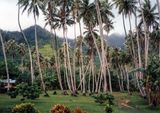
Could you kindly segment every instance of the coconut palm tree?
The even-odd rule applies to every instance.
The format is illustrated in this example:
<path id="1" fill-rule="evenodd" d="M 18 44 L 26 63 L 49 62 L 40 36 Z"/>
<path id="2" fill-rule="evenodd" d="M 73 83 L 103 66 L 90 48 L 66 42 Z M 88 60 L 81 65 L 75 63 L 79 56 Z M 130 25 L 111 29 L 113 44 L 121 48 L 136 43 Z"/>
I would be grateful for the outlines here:
<path id="1" fill-rule="evenodd" d="M 38 44 L 37 29 L 37 19 L 39 16 L 39 12 L 41 8 L 43 11 L 44 3 L 43 5 L 43 0 L 19 0 L 18 3 L 19 4 L 22 9 L 23 7 L 23 12 L 27 10 L 28 14 L 29 14 L 33 13 L 35 28 L 35 41 L 36 55 L 38 67 L 39 72 L 41 80 L 42 87 L 44 91 L 45 95 L 48 95 L 46 90 L 44 81 L 42 73 L 42 71 L 40 63 L 39 55 Z"/>
<path id="2" fill-rule="evenodd" d="M 53 30 L 54 32 L 54 36 L 51 37 L 54 38 L 50 40 L 52 40 L 52 45 L 54 51 L 55 48 L 56 52 L 54 54 L 55 58 L 56 70 L 57 74 L 60 87 L 63 92 L 64 89 L 62 85 L 62 79 L 60 73 L 60 64 L 58 56 L 58 43 L 56 34 L 56 30 L 59 25 L 59 20 L 57 18 L 56 12 L 58 11 L 56 7 L 56 1 L 55 1 L 50 0 L 46 2 L 47 8 L 43 11 L 46 18 L 45 19 L 46 22 L 45 27 L 48 25 L 50 26 L 50 31 L 53 35 Z"/>
<path id="3" fill-rule="evenodd" d="M 34 74 L 33 63 L 31 51 L 31 48 L 25 35 L 22 29 L 20 21 L 20 5 L 18 5 L 18 24 L 21 32 L 26 44 L 27 44 L 29 56 L 30 61 L 30 65 L 31 77 L 32 85 L 34 81 Z"/>
<path id="4" fill-rule="evenodd" d="M 2 34 L 0 29 L 0 40 L 2 45 L 2 49 L 4 58 L 6 71 L 7 79 L 7 89 L 9 92 L 10 88 L 10 78 L 9 74 L 8 65 L 7 61 L 6 52 L 3 39 Z"/>
<path id="5" fill-rule="evenodd" d="M 102 62 L 101 66 L 102 72 L 101 70 L 103 77 L 104 75 L 104 92 L 108 91 L 107 90 L 107 83 L 106 72 L 106 68 L 108 73 L 109 79 L 109 86 L 111 94 L 112 92 L 112 88 L 111 81 L 110 70 L 109 72 L 108 62 L 106 58 L 106 55 L 104 45 L 104 40 L 105 38 L 103 32 L 103 22 L 102 17 L 104 16 L 101 15 L 102 11 L 101 13 L 101 8 L 99 2 L 99 0 L 95 0 L 95 4 L 96 8 L 97 18 L 99 27 L 100 35 L 101 39 L 100 37 L 101 41 L 101 57 L 102 61 L 100 62 Z"/>
<path id="6" fill-rule="evenodd" d="M 114 2 L 116 6 L 117 9 L 118 7 L 118 13 L 121 14 L 122 14 L 123 20 L 123 24 L 125 32 L 125 36 L 127 37 L 127 33 L 125 25 L 125 17 L 129 16 L 128 17 L 130 29 L 130 32 L 132 33 L 132 28 L 131 17 L 133 13 L 134 15 L 136 10 L 137 6 L 136 8 L 136 2 L 137 4 L 136 0 L 114 0 Z M 132 41 L 131 45 L 132 43 L 132 53 L 134 57 L 132 58 L 134 58 L 134 62 L 136 63 L 135 58 L 136 60 L 135 56 L 136 57 L 135 49 L 135 45 L 134 45 L 133 41 L 132 37 L 133 38 L 131 34 L 131 36 L 130 39 L 131 37 L 131 43 Z"/>
<path id="7" fill-rule="evenodd" d="M 26 45 L 23 43 L 19 43 L 21 44 L 17 44 L 17 51 L 19 55 L 21 58 L 21 63 L 20 68 L 22 73 L 24 73 L 24 60 L 26 53 Z M 31 77 L 31 79 L 32 79 L 32 78 Z"/>
<path id="8" fill-rule="evenodd" d="M 141 1 L 139 0 L 140 8 L 139 13 L 141 14 L 137 15 L 141 18 L 140 21 L 139 26 L 142 26 L 143 25 L 145 33 L 145 68 L 147 67 L 148 63 L 148 58 L 149 44 L 150 40 L 149 42 L 150 39 L 149 34 L 149 30 L 150 32 L 153 28 L 153 24 L 154 25 L 158 24 L 157 19 L 158 21 L 159 16 L 158 18 L 158 14 L 159 13 L 155 12 L 156 8 L 156 5 L 153 5 L 152 7 L 150 0 L 144 0 L 144 1 L 141 5 Z"/>

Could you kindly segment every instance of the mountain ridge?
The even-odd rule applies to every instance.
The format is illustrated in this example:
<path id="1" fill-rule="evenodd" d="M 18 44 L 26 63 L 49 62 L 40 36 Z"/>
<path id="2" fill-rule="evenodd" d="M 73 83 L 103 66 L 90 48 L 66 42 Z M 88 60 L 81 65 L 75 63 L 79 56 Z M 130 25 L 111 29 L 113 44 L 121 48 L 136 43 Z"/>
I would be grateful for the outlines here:
<path id="1" fill-rule="evenodd" d="M 54 37 L 54 34 L 52 34 L 47 30 L 37 25 L 36 28 L 37 26 L 37 30 L 38 42 L 40 47 L 44 46 L 47 43 L 51 43 L 51 38 Z M 121 48 L 123 47 L 123 43 L 125 42 L 124 36 L 117 33 L 113 33 L 107 37 L 105 34 L 105 36 L 107 40 L 107 44 L 111 47 L 116 48 Z M 10 40 L 8 39 L 13 39 L 20 43 L 24 43 L 24 40 L 22 36 L 21 32 L 17 31 L 3 31 L 2 29 L 2 34 L 5 41 Z M 33 46 L 34 44 L 34 27 L 36 26 L 31 26 L 23 30 L 27 38 L 29 43 Z M 60 43 L 64 42 L 63 41 L 63 38 L 58 36 L 57 37 L 59 38 L 57 38 Z M 68 39 L 68 42 L 72 45 L 73 45 L 74 39 Z"/>

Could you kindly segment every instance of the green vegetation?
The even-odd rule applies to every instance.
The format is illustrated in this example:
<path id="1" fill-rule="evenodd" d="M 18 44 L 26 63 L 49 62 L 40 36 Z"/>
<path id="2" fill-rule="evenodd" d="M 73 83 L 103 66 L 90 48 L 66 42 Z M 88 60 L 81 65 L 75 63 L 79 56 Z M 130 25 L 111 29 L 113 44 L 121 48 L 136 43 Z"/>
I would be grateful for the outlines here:
<path id="1" fill-rule="evenodd" d="M 42 55 L 46 58 L 50 58 L 49 59 L 53 56 L 54 52 L 50 44 L 47 44 L 45 45 L 39 50 Z"/>
<path id="2" fill-rule="evenodd" d="M 20 105 L 14 109 L 18 110 L 29 113 L 30 107 L 33 108 L 33 105 L 26 106 L 20 103 L 31 102 L 43 113 L 50 113 L 48 112 L 56 113 L 61 111 L 64 113 L 70 113 L 77 108 L 75 112 L 83 112 L 81 109 L 91 113 L 147 113 L 158 113 L 160 108 L 160 35 L 160 2 L 157 0 L 158 7 L 149 0 L 73 0 L 18 0 L 18 23 L 20 30 L 15 37 L 0 30 L 0 39 L 1 45 L 0 56 L 3 56 L 1 61 L 0 59 L 0 92 L 3 93 L 0 97 L 0 112 L 8 111 L 10 113 L 12 108 L 16 105 Z M 112 10 L 114 8 L 118 9 L 118 14 L 122 16 L 125 37 L 123 42 L 125 42 L 123 48 L 110 48 L 106 42 L 106 38 L 112 29 L 114 29 L 113 20 L 115 16 Z M 34 17 L 34 26 L 29 29 L 29 31 L 22 29 L 20 16 L 27 13 L 23 13 L 26 12 Z M 49 26 L 50 32 L 41 29 L 37 24 L 38 17 L 41 16 L 41 12 L 44 16 L 45 26 Z M 75 40 L 70 41 L 68 32 L 73 33 Z M 63 39 L 58 38 L 57 33 L 61 28 Z M 68 26 L 73 26 L 74 30 L 72 31 L 68 30 Z M 7 92 L 12 99 L 11 100 L 6 96 Z M 126 24 L 127 22 L 129 25 L 129 30 Z M 103 35 L 105 30 L 107 36 Z M 39 95 L 42 91 L 43 95 Z M 75 28 L 79 25 L 78 29 Z M 119 93 L 114 93 L 116 91 Z"/>
<path id="3" fill-rule="evenodd" d="M 23 103 L 18 105 L 17 105 L 12 109 L 12 113 L 39 113 L 38 110 L 35 109 L 33 104 L 29 103 Z"/>
<path id="4" fill-rule="evenodd" d="M 49 97 L 40 96 L 40 98 L 35 100 L 30 100 L 20 101 L 21 96 L 15 99 L 9 99 L 11 98 L 6 95 L 2 94 L 0 96 L 0 110 L 1 110 L 14 107 L 17 104 L 19 104 L 23 102 L 30 102 L 36 105 L 34 106 L 42 113 L 49 113 L 50 109 L 55 105 L 58 104 L 62 104 L 66 106 L 67 107 L 71 108 L 71 110 L 72 110 L 78 107 L 90 113 L 105 113 L 105 104 L 103 105 L 101 105 L 97 103 L 95 103 L 93 98 L 89 96 L 80 96 L 83 94 L 81 94 L 77 97 L 75 97 L 68 95 L 65 96 L 61 94 L 61 91 L 57 91 L 57 95 L 52 95 L 52 92 L 49 92 L 50 97 L 48 98 Z M 120 93 L 116 92 L 118 93 L 114 93 L 115 98 L 114 112 L 117 113 L 155 113 L 159 113 L 160 111 L 160 109 L 156 109 L 154 110 L 148 107 L 148 106 L 143 99 L 136 94 L 130 96 L 129 97 L 127 93 Z M 130 100 L 130 103 L 127 105 L 131 107 L 129 107 L 123 106 L 123 102 L 124 104 L 126 100 Z"/>

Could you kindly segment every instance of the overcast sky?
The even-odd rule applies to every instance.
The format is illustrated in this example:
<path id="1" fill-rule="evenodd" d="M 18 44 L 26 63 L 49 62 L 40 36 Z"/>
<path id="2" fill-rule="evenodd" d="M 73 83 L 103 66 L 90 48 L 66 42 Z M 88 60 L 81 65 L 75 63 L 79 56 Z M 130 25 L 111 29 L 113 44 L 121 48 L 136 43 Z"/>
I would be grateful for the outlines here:
<path id="1" fill-rule="evenodd" d="M 18 10 L 17 3 L 18 0 L 0 0 L 0 29 L 6 30 L 9 31 L 14 31 L 19 30 L 18 24 L 17 21 L 17 14 Z M 124 32 L 123 28 L 122 19 L 121 15 L 118 15 L 116 10 L 114 9 L 113 8 L 113 12 L 115 15 L 115 19 L 113 20 L 114 22 L 114 30 L 111 31 L 111 33 L 118 33 L 123 34 Z M 30 26 L 34 25 L 33 17 L 31 14 L 29 17 L 27 13 L 23 13 L 25 14 L 21 15 L 21 24 L 23 28 L 24 29 Z M 37 23 L 42 27 L 44 27 L 44 16 L 41 14 L 40 13 L 39 19 Z M 73 28 L 74 27 L 70 27 L 69 29 L 68 27 L 68 37 L 72 37 L 72 38 L 74 37 Z M 63 31 L 59 30 L 58 35 L 61 36 L 62 36 L 62 32 Z M 154 2 L 155 4 L 155 0 L 151 0 L 153 4 Z M 127 27 L 129 30 L 128 26 L 128 22 L 126 22 L 127 26 Z M 134 23 L 134 19 L 132 19 L 133 24 Z M 78 30 L 78 25 L 77 28 Z"/>

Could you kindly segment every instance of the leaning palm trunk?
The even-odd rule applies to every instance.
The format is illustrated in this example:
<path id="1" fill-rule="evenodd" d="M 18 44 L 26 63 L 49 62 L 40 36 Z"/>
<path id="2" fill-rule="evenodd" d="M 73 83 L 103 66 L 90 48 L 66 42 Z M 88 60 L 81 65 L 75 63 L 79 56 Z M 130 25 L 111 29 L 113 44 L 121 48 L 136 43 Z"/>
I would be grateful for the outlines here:
<path id="1" fill-rule="evenodd" d="M 124 69 L 126 73 L 127 84 L 127 88 L 129 95 L 130 93 L 130 85 L 128 72 L 127 65 L 125 63 L 124 68 Z"/>
<path id="2" fill-rule="evenodd" d="M 63 28 L 63 35 L 65 42 L 65 43 L 64 57 L 66 58 L 64 58 L 66 61 L 66 67 L 65 68 L 68 69 L 70 76 L 71 77 L 69 77 L 71 82 L 71 86 L 70 86 L 73 94 L 75 94 L 74 80 L 72 79 L 74 79 L 73 76 L 71 66 L 70 58 L 69 51 L 68 42 L 66 36 L 66 25 L 64 25 Z M 68 67 L 69 68 L 67 68 L 67 67 Z M 68 76 L 68 75 L 67 74 L 67 76 Z"/>
<path id="3" fill-rule="evenodd" d="M 131 42 L 133 55 L 134 64 L 136 65 L 136 56 L 135 47 L 133 39 L 132 26 L 131 19 L 131 15 L 129 15 L 129 22 L 131 35 Z"/>
<path id="4" fill-rule="evenodd" d="M 31 49 L 27 39 L 22 29 L 20 21 L 20 7 L 18 4 L 18 24 L 23 37 L 27 45 L 29 54 L 30 64 L 31 77 L 32 85 L 34 81 L 34 75 L 33 62 L 31 51 Z"/>
<path id="5" fill-rule="evenodd" d="M 124 13 L 122 13 L 123 24 L 125 35 L 126 38 L 127 36 L 127 32 L 126 28 L 125 23 Z"/>
<path id="6" fill-rule="evenodd" d="M 79 23 L 80 37 L 82 38 L 80 46 L 81 55 L 80 60 L 80 71 L 79 75 L 80 77 L 80 81 L 82 81 L 82 77 L 84 76 L 84 69 L 83 56 L 83 51 L 82 47 L 83 37 L 82 33 L 81 22 L 79 20 L 78 24 Z M 82 90 L 82 84 L 81 86 L 81 92 Z"/>
<path id="7" fill-rule="evenodd" d="M 141 58 L 141 49 L 140 49 L 139 33 L 138 33 L 138 27 L 137 27 L 137 16 L 135 15 L 136 34 L 138 35 L 136 36 L 137 46 L 138 47 L 138 62 L 139 62 L 139 66 L 137 67 L 142 68 L 142 58 Z M 142 79 L 143 77 L 142 77 L 142 73 L 140 73 L 140 78 Z M 136 14 L 136 13 L 135 13 Z"/>
<path id="8" fill-rule="evenodd" d="M 73 53 L 73 72 L 74 86 L 76 91 L 76 60 L 75 62 L 76 58 L 76 54 L 75 56 L 76 52 L 76 44 L 77 40 L 76 31 L 76 22 L 74 25 L 74 31 L 75 41 L 75 45 Z M 74 21 L 76 21 L 75 18 Z"/>
<path id="9" fill-rule="evenodd" d="M 40 63 L 39 53 L 38 46 L 38 41 L 37 37 L 38 39 L 37 34 L 37 27 L 36 16 L 34 12 L 34 14 L 35 28 L 35 43 L 36 51 L 36 55 L 38 67 L 39 72 L 41 81 L 41 84 L 45 94 L 48 95 L 46 89 L 43 77 L 41 68 Z"/>
<path id="10" fill-rule="evenodd" d="M 144 14 L 141 4 L 141 0 L 138 0 L 140 7 L 140 9 L 142 13 L 142 17 L 144 25 L 145 37 L 145 54 L 144 52 L 145 56 L 144 54 L 145 60 L 145 70 L 147 68 L 148 62 L 148 53 L 149 41 L 149 37 L 147 31 L 148 33 L 148 31 L 146 23 L 144 16 Z"/>
<path id="11" fill-rule="evenodd" d="M 102 53 L 101 58 L 102 56 L 102 73 L 104 77 L 104 92 L 107 92 L 107 85 L 106 70 L 106 66 L 107 66 L 108 74 L 109 75 L 110 75 L 109 72 L 110 74 L 109 67 L 106 65 L 109 65 L 106 63 L 109 63 L 105 61 L 105 57 L 106 53 L 105 55 L 104 44 L 104 37 L 103 33 L 102 20 L 101 16 L 100 11 L 98 0 L 95 0 L 97 15 L 98 20 L 99 24 L 99 27 L 101 39 L 101 43 Z M 111 84 L 109 84 L 110 90 L 111 94 L 112 93 L 112 89 Z"/>
<path id="12" fill-rule="evenodd" d="M 137 47 L 138 47 L 138 68 L 142 68 L 141 50 L 140 50 L 139 33 L 138 33 L 138 27 L 137 27 L 137 16 L 135 15 L 136 34 L 137 33 L 136 40 L 137 41 Z M 140 86 L 139 79 L 141 80 L 143 79 L 143 75 L 142 75 L 142 72 L 139 72 L 136 74 L 137 85 L 142 96 L 145 96 L 144 92 L 141 86 Z M 136 13 L 135 13 L 136 14 Z M 139 76 L 139 77 L 138 77 Z"/>
<path id="13" fill-rule="evenodd" d="M 159 26 L 160 24 L 160 1 L 159 0 L 155 0 L 157 1 L 158 10 L 159 18 Z M 159 42 L 159 59 L 160 57 L 160 40 Z"/>
<path id="14" fill-rule="evenodd" d="M 54 46 L 56 50 L 56 51 L 55 55 L 54 53 L 55 57 L 56 70 L 57 74 L 59 83 L 61 90 L 62 91 L 64 91 L 62 83 L 61 73 L 60 72 L 60 64 L 59 59 L 58 55 L 59 57 L 58 53 L 58 49 L 57 45 L 58 47 L 57 43 L 58 45 L 57 40 L 56 32 L 54 29 L 54 42 L 55 46 L 53 44 L 53 48 Z M 52 31 L 52 27 L 51 30 L 51 32 L 53 35 Z"/>
<path id="15" fill-rule="evenodd" d="M 9 92 L 10 88 L 10 82 L 9 78 L 10 80 L 9 73 L 8 66 L 6 54 L 5 48 L 2 35 L 1 30 L 0 33 L 0 40 L 2 45 L 2 49 L 4 57 L 5 65 L 7 77 L 7 89 Z"/>

